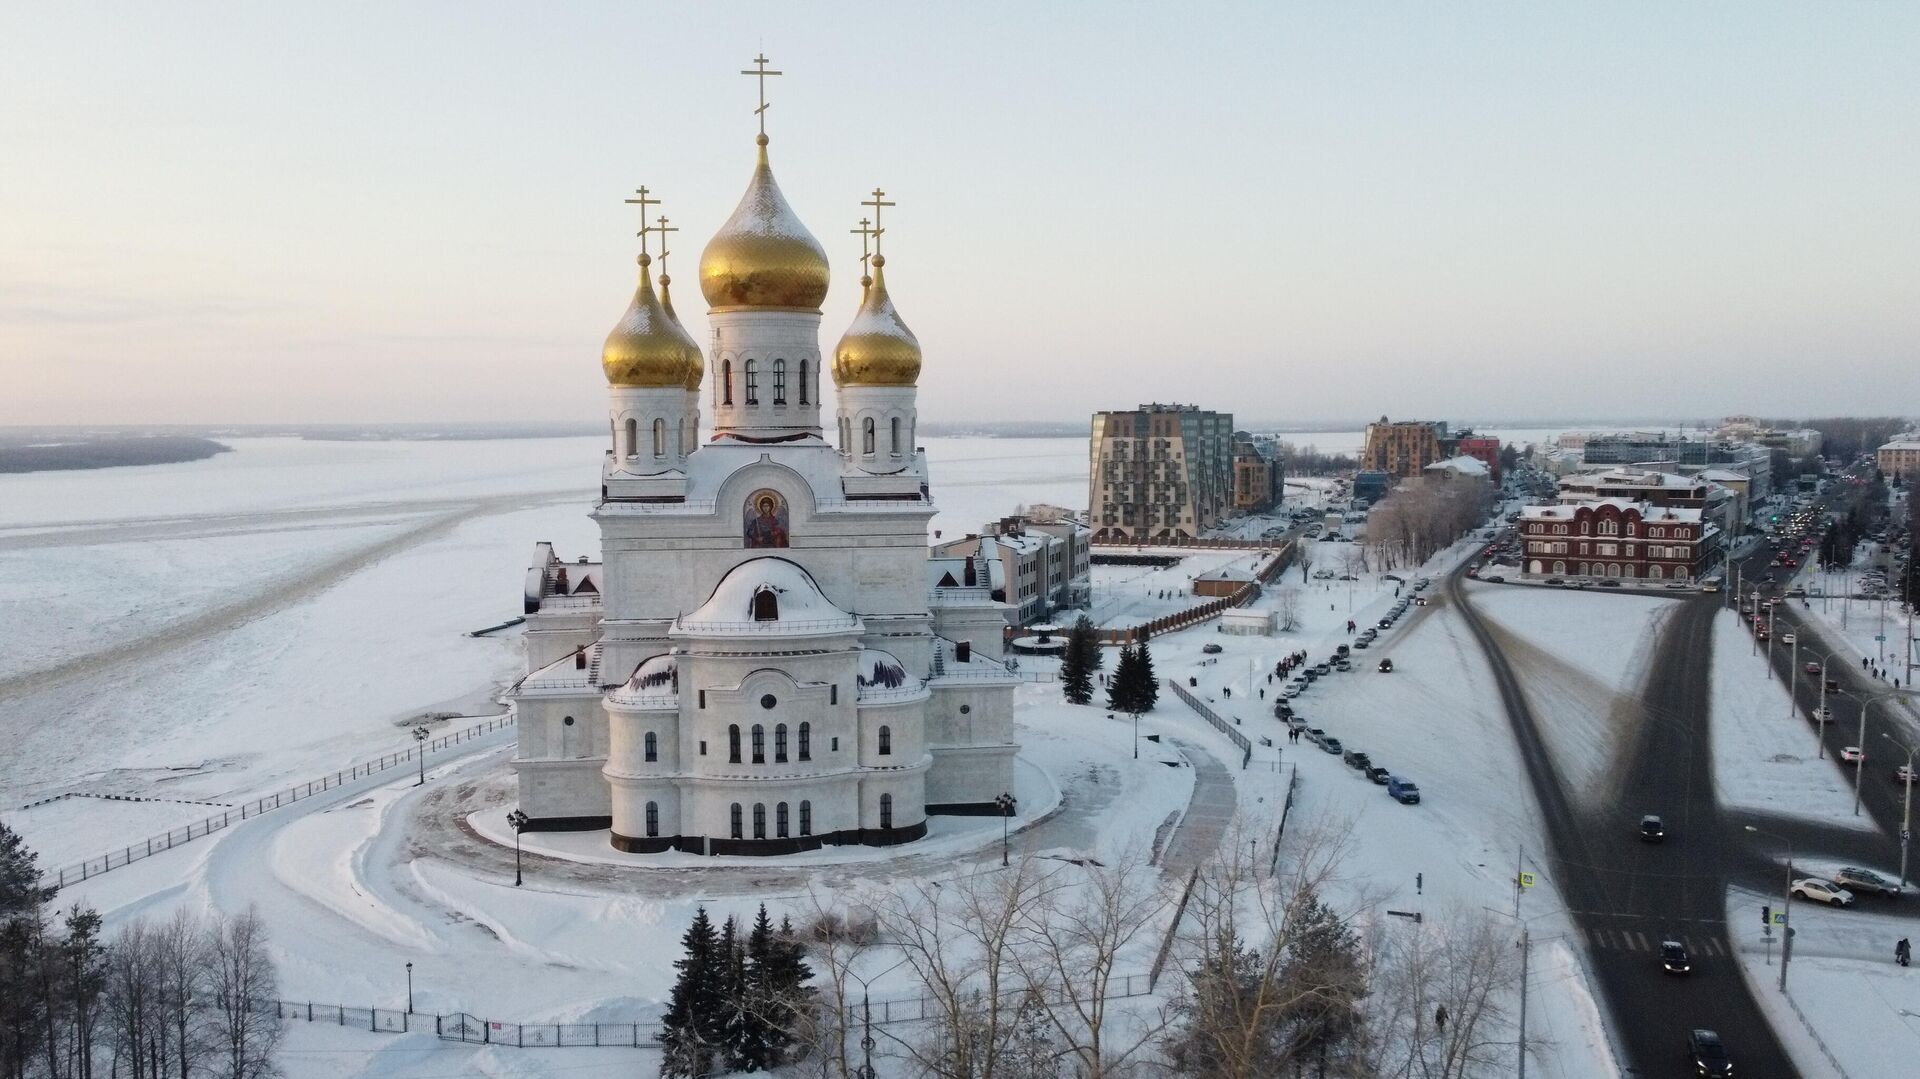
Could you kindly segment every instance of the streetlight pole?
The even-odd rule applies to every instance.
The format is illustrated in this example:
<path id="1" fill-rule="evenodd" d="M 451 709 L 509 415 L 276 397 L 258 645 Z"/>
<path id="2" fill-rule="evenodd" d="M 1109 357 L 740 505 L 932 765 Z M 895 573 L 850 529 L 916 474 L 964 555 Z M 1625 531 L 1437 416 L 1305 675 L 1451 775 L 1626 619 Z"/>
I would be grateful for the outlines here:
<path id="1" fill-rule="evenodd" d="M 413 963 L 410 961 L 405 964 L 407 980 L 407 1011 L 410 1015 L 414 1010 L 413 981 Z"/>
<path id="2" fill-rule="evenodd" d="M 1883 732 L 1883 737 L 1906 751 L 1907 757 L 1903 780 L 1904 789 L 1903 800 L 1903 816 L 1900 837 L 1901 852 L 1900 873 L 1900 884 L 1903 891 L 1907 883 L 1908 875 L 1908 849 L 1911 832 L 1911 802 L 1914 774 L 1914 762 L 1916 754 L 1916 747 L 1902 742 Z"/>
<path id="3" fill-rule="evenodd" d="M 521 850 L 521 835 L 530 818 L 520 809 L 516 808 L 508 816 L 508 821 L 514 830 L 516 841 L 515 845 L 516 863 L 515 886 L 519 887 L 523 884 Z"/>
<path id="4" fill-rule="evenodd" d="M 1793 862 L 1792 844 L 1790 839 L 1747 824 L 1745 831 L 1768 836 L 1782 842 L 1787 849 L 1785 899 L 1782 910 L 1783 928 L 1782 964 L 1779 979 L 1779 991 L 1786 992 L 1787 969 L 1790 959 L 1793 934 L 1791 923 L 1791 913 Z"/>
<path id="5" fill-rule="evenodd" d="M 425 726 L 417 726 L 412 729 L 412 734 L 417 744 L 417 750 L 419 757 L 419 777 L 416 785 L 424 785 L 424 777 L 425 743 L 430 733 Z"/>
<path id="6" fill-rule="evenodd" d="M 1824 759 L 1824 731 L 1828 721 L 1827 702 L 1827 684 L 1831 677 L 1831 658 L 1834 652 L 1823 653 L 1820 660 L 1820 670 L 1819 704 L 1815 719 L 1817 750 L 1817 759 Z"/>
<path id="7" fill-rule="evenodd" d="M 1799 636 L 1796 632 L 1792 648 L 1787 686 L 1788 704 L 1787 717 L 1790 721 L 1797 709 L 1796 693 L 1798 679 L 1800 674 L 1797 656 L 1799 643 Z"/>
<path id="8" fill-rule="evenodd" d="M 1003 821 L 1003 867 L 1009 867 L 1010 821 L 1016 805 L 1016 799 L 1009 793 L 1004 793 L 995 799 L 996 805 L 1000 808 Z"/>

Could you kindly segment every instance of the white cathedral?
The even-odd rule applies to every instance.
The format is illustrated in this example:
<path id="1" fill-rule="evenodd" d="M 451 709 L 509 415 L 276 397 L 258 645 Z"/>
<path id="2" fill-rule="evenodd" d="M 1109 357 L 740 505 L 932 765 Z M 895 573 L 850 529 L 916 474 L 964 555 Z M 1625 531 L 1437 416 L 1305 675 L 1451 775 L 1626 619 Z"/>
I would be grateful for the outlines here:
<path id="1" fill-rule="evenodd" d="M 518 792 L 527 830 L 606 830 L 620 851 L 774 855 L 835 844 L 894 845 L 924 836 L 929 814 L 1000 814 L 1013 785 L 1013 674 L 1001 659 L 1003 619 L 969 560 L 930 558 L 926 534 L 933 511 L 925 457 L 914 445 L 920 346 L 888 297 L 883 256 L 874 254 L 857 314 L 831 355 L 838 440 L 823 437 L 819 330 L 829 282 L 828 259 L 776 186 L 762 132 L 755 170 L 738 208 L 703 250 L 699 274 L 712 332 L 706 357 L 674 315 L 664 263 L 656 295 L 644 243 L 637 292 L 602 350 L 611 424 L 595 518 L 602 532 L 602 562 L 564 561 L 540 543 L 525 586 L 527 673 L 509 694 L 518 729 Z M 703 396 L 713 424 L 708 442 L 698 442 Z"/>

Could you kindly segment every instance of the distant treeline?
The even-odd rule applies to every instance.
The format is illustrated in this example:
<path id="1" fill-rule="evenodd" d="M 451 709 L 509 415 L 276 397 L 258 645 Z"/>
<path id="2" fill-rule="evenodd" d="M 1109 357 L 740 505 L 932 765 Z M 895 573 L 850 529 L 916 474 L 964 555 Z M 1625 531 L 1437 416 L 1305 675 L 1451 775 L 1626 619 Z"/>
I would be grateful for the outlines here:
<path id="1" fill-rule="evenodd" d="M 17 438 L 0 438 L 0 473 L 19 473 L 65 470 L 83 470 L 116 467 L 175 463 L 199 460 L 229 451 L 231 447 L 207 438 L 176 436 L 96 436 L 61 442 L 40 442 Z"/>

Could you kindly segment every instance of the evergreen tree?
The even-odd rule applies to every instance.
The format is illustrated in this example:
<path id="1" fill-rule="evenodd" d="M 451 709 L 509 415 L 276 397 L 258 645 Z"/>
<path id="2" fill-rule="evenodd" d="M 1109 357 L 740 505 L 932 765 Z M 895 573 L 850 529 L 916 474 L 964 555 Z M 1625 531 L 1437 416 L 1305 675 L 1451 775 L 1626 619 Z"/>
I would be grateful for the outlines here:
<path id="1" fill-rule="evenodd" d="M 817 991 L 806 984 L 814 975 L 805 958 L 806 949 L 788 918 L 784 918 L 773 939 L 768 961 L 766 978 L 770 997 L 771 1016 L 769 1026 L 772 1033 L 769 1067 L 776 1067 L 798 1060 L 804 1047 L 797 1046 L 797 1033 L 812 1019 L 817 1003 Z"/>
<path id="2" fill-rule="evenodd" d="M 746 940 L 739 1002 L 740 1022 L 735 1044 L 735 1070 L 752 1072 L 772 1068 L 775 1051 L 775 1020 L 770 980 L 772 956 L 775 946 L 773 926 L 763 903 Z"/>
<path id="3" fill-rule="evenodd" d="M 747 1003 L 747 973 L 744 947 L 739 935 L 737 919 L 730 915 L 722 925 L 717 945 L 717 954 L 719 958 L 717 994 L 719 998 L 718 1028 L 720 1041 L 724 1048 L 721 1057 L 724 1071 L 752 1070 L 745 1066 L 745 1055 L 749 1052 L 752 1039 Z"/>
<path id="4" fill-rule="evenodd" d="M 1153 710 L 1158 700 L 1158 681 L 1154 669 L 1149 644 L 1150 632 L 1143 626 L 1140 632 L 1136 655 L 1139 702 L 1138 711 L 1144 712 Z"/>
<path id="5" fill-rule="evenodd" d="M 36 856 L 19 834 L 0 822 L 0 1076 L 26 1075 L 46 1049 L 48 1023 L 52 1016 L 46 986 L 46 926 L 42 908 L 51 893 L 40 887 Z"/>
<path id="6" fill-rule="evenodd" d="M 29 913 L 38 916 L 40 909 L 52 896 L 52 890 L 40 888 L 36 854 L 25 844 L 24 838 L 0 822 L 0 923 Z"/>
<path id="7" fill-rule="evenodd" d="M 1358 1051 L 1363 1035 L 1362 1000 L 1368 993 L 1366 964 L 1358 935 L 1314 894 L 1305 894 L 1289 921 L 1287 952 L 1280 975 L 1288 1005 L 1281 1016 L 1293 1056 L 1340 1060 Z"/>
<path id="8" fill-rule="evenodd" d="M 1275 993 L 1264 984 L 1259 953 L 1243 947 L 1230 927 L 1220 932 L 1188 975 L 1188 984 L 1173 1004 L 1174 1021 L 1164 1044 L 1176 1074 L 1193 1076 L 1222 1074 L 1280 1075 L 1287 1058 L 1279 1011 L 1269 1004 Z"/>
<path id="9" fill-rule="evenodd" d="M 665 1079 L 696 1079 L 718 1073 L 721 1062 L 723 1010 L 725 1000 L 720 991 L 729 960 L 721 952 L 716 933 L 703 905 L 682 937 L 683 957 L 674 963 L 678 974 L 662 1024 L 663 1057 L 660 1074 Z"/>
<path id="10" fill-rule="evenodd" d="M 1095 640 L 1092 624 L 1083 614 L 1072 628 L 1067 640 L 1060 674 L 1064 696 L 1071 704 L 1086 705 L 1093 699 L 1093 670 L 1099 659 L 1099 646 Z"/>
<path id="11" fill-rule="evenodd" d="M 1131 713 L 1136 711 L 1138 674 L 1137 656 L 1132 643 L 1122 645 L 1115 670 L 1109 681 L 1108 708 L 1114 711 Z"/>

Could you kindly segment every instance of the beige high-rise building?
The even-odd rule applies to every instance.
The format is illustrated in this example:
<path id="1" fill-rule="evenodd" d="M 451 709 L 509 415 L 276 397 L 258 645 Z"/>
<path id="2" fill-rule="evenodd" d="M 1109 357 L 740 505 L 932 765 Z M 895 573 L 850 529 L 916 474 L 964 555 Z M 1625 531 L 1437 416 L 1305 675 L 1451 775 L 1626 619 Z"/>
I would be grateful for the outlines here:
<path id="1" fill-rule="evenodd" d="M 1230 513 L 1233 499 L 1233 416 L 1188 405 L 1153 403 L 1128 411 L 1095 413 L 1091 423 L 1089 520 L 1095 542 L 1141 542 L 1195 537 Z"/>
<path id="2" fill-rule="evenodd" d="M 1390 421 L 1383 415 L 1379 422 L 1368 424 L 1360 469 L 1384 472 L 1394 477 L 1404 479 L 1419 475 L 1427 467 L 1450 455 L 1441 444 L 1448 436 L 1445 422 L 1419 421 Z"/>

